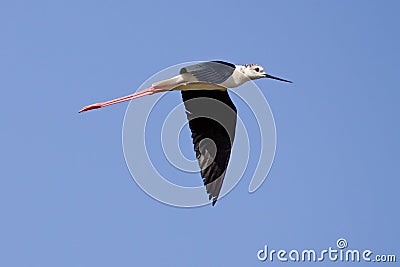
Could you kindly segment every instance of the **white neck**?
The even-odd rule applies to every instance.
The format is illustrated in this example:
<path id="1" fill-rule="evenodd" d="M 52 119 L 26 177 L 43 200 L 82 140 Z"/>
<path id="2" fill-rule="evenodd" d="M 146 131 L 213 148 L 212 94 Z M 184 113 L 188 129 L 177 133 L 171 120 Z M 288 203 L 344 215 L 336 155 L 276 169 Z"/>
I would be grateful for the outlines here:
<path id="1" fill-rule="evenodd" d="M 228 88 L 233 88 L 237 87 L 250 80 L 244 73 L 244 69 L 245 67 L 241 65 L 236 65 L 236 67 L 231 77 L 220 85 L 227 87 Z"/>

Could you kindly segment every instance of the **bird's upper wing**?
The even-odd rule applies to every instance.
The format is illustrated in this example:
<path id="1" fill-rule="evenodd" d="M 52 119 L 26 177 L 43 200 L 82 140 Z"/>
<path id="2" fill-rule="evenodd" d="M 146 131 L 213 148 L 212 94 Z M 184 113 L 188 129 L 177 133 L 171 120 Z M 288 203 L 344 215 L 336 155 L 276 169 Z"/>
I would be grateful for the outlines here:
<path id="1" fill-rule="evenodd" d="M 190 90 L 186 91 L 181 91 L 186 110 L 187 117 L 189 121 L 189 125 L 192 135 L 194 147 L 201 171 L 201 175 L 213 206 L 216 202 L 221 189 L 230 157 L 232 145 L 234 140 L 237 115 L 236 107 L 231 100 L 227 91 L 217 90 Z"/>
<path id="2" fill-rule="evenodd" d="M 216 84 L 220 84 L 227 80 L 233 73 L 236 67 L 234 64 L 229 63 L 221 61 L 211 61 L 209 62 L 205 62 L 192 65 L 185 67 L 180 70 L 180 74 L 189 73 L 193 75 L 198 81 L 202 82 L 206 82 Z"/>

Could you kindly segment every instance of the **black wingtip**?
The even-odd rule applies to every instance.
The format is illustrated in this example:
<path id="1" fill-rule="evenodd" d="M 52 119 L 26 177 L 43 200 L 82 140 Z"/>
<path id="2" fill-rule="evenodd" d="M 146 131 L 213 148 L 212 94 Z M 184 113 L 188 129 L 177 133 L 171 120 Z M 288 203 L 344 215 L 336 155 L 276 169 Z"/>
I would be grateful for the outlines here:
<path id="1" fill-rule="evenodd" d="M 212 206 L 215 206 L 216 202 L 217 202 L 217 198 L 214 198 L 212 202 Z"/>

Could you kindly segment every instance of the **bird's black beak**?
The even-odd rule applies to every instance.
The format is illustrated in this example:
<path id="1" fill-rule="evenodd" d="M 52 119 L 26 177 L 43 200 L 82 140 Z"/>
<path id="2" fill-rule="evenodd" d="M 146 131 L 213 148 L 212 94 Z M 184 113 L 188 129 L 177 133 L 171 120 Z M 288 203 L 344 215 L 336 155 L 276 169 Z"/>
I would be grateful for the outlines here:
<path id="1" fill-rule="evenodd" d="M 292 81 L 287 80 L 277 77 L 267 74 L 265 74 L 264 78 L 268 78 L 277 80 L 285 82 L 292 83 Z"/>

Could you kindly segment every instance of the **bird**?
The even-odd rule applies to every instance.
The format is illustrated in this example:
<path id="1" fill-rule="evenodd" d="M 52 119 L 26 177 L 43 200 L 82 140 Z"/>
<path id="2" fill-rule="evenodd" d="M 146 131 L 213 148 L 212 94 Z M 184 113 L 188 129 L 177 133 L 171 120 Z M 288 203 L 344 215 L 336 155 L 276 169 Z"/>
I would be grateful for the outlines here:
<path id="1" fill-rule="evenodd" d="M 228 88 L 235 88 L 249 81 L 263 78 L 267 78 L 289 83 L 293 83 L 291 81 L 267 74 L 262 66 L 258 64 L 252 64 L 236 65 L 227 61 L 216 60 L 197 63 L 181 68 L 178 75 L 169 79 L 157 82 L 150 87 L 141 91 L 119 98 L 86 106 L 81 109 L 79 113 L 100 108 L 156 93 L 179 90 L 183 100 L 196 156 L 205 188 L 212 206 L 216 204 L 225 176 L 231 154 L 235 133 L 237 117 L 237 110 L 228 93 Z"/>

